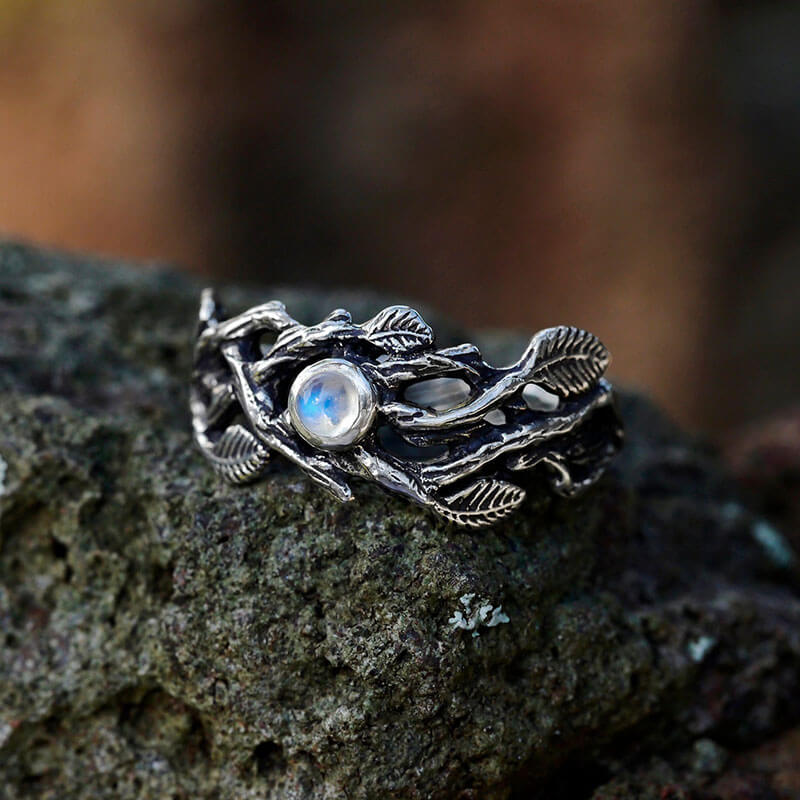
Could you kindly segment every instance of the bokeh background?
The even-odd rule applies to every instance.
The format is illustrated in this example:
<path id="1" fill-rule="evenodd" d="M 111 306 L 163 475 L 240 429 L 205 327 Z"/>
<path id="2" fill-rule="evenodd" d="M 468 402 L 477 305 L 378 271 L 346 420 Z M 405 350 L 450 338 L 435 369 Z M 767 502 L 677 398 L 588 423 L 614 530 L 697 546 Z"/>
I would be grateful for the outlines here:
<path id="1" fill-rule="evenodd" d="M 0 229 L 3 234 L 74 249 L 174 263 L 209 278 L 369 287 L 438 307 L 461 324 L 532 329 L 567 322 L 598 333 L 614 353 L 614 377 L 652 393 L 681 422 L 718 438 L 800 401 L 800 2 L 766 0 L 493 0 L 356 2 L 225 0 L 0 0 Z"/>

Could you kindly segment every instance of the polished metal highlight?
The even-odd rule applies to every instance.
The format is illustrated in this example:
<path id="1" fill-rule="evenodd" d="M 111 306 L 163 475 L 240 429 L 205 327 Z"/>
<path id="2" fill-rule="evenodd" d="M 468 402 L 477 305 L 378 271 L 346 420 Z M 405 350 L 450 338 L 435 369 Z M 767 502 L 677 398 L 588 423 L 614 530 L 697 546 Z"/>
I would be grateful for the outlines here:
<path id="1" fill-rule="evenodd" d="M 602 377 L 609 362 L 609 353 L 595 335 L 573 327 L 560 326 L 537 332 L 517 363 L 502 369 L 488 365 L 473 344 L 436 349 L 432 330 L 412 307 L 391 305 L 366 322 L 356 325 L 347 311 L 338 308 L 316 325 L 304 326 L 288 315 L 283 304 L 275 300 L 226 319 L 211 289 L 202 294 L 191 395 L 194 436 L 198 446 L 220 475 L 239 484 L 261 477 L 274 452 L 288 458 L 342 502 L 354 499 L 348 477 L 370 479 L 427 507 L 455 524 L 476 528 L 491 525 L 517 510 L 527 496 L 514 474 L 532 469 L 560 495 L 571 496 L 595 482 L 622 443 L 622 430 L 610 383 Z"/>

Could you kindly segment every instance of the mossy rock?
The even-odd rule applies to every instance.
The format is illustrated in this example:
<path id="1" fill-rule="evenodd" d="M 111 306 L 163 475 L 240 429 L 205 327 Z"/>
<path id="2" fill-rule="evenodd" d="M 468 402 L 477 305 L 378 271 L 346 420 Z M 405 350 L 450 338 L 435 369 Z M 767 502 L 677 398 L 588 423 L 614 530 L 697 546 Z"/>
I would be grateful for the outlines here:
<path id="1" fill-rule="evenodd" d="M 780 534 L 746 510 L 712 453 L 674 428 L 642 398 L 622 394 L 627 446 L 602 481 L 577 501 L 550 500 L 535 492 L 518 517 L 484 532 L 463 531 L 367 484 L 358 487 L 358 502 L 341 506 L 279 459 L 264 482 L 242 488 L 217 480 L 192 444 L 186 403 L 198 283 L 170 270 L 104 263 L 8 244 L 0 247 L 0 783 L 5 798 L 73 798 L 473 798 L 582 797 L 653 756 L 696 750 L 698 741 L 733 749 L 754 744 L 800 718 L 800 605 L 797 562 Z M 342 305 L 363 319 L 382 305 L 372 296 L 228 287 L 224 294 L 233 310 L 279 295 L 300 319 L 311 321 Z M 509 622 L 464 632 L 449 620 L 467 602 L 501 606 Z M 511 337 L 481 338 L 485 351 L 501 355 Z M 638 796 L 620 776 L 616 797 Z"/>

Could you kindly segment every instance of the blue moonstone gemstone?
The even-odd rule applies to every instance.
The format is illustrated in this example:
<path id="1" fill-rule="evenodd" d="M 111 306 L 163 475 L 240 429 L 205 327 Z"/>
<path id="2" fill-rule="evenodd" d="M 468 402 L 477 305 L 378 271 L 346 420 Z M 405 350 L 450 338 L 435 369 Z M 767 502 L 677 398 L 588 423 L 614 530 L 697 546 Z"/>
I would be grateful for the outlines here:
<path id="1" fill-rule="evenodd" d="M 306 383 L 298 394 L 297 401 L 297 412 L 306 427 L 321 436 L 332 437 L 350 429 L 357 415 L 358 407 L 356 394 L 351 382 L 341 375 L 329 374 L 316 377 Z"/>
<path id="2" fill-rule="evenodd" d="M 341 359 L 325 359 L 302 370 L 291 387 L 289 399 L 289 413 L 294 427 L 305 440 L 319 447 L 335 449 L 345 447 L 355 442 L 365 434 L 375 415 L 375 402 L 372 388 L 364 375 L 356 365 Z"/>

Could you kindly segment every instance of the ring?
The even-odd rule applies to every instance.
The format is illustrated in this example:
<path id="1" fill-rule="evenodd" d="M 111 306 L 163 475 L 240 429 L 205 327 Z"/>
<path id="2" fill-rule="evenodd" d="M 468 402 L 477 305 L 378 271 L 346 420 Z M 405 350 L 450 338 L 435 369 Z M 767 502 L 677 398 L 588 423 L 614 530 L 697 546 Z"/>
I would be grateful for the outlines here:
<path id="1" fill-rule="evenodd" d="M 190 402 L 194 440 L 219 475 L 235 483 L 246 483 L 262 476 L 274 452 L 290 460 L 342 502 L 353 499 L 349 478 L 367 479 L 408 498 L 459 525 L 477 528 L 496 523 L 519 508 L 527 494 L 512 476 L 530 470 L 560 495 L 572 496 L 595 482 L 622 444 L 622 427 L 610 383 L 602 377 L 611 357 L 594 334 L 569 326 L 548 328 L 534 335 L 518 362 L 502 369 L 488 365 L 474 344 L 436 349 L 433 332 L 417 311 L 405 305 L 389 306 L 364 323 L 355 324 L 347 311 L 338 308 L 317 324 L 306 326 L 291 318 L 281 302 L 272 301 L 226 319 L 212 289 L 202 291 Z"/>

